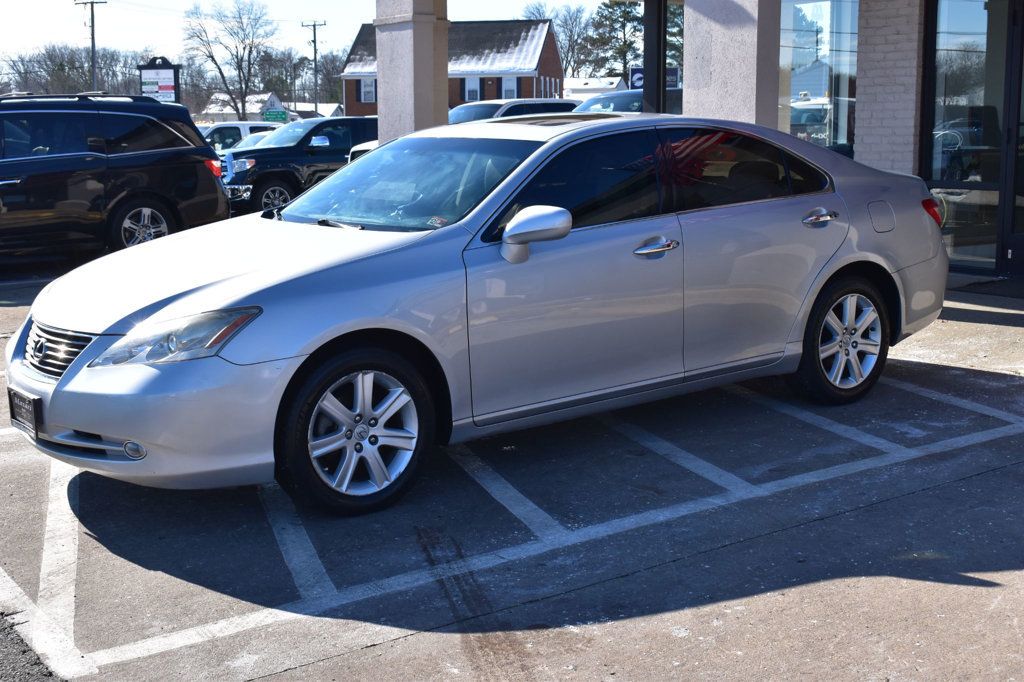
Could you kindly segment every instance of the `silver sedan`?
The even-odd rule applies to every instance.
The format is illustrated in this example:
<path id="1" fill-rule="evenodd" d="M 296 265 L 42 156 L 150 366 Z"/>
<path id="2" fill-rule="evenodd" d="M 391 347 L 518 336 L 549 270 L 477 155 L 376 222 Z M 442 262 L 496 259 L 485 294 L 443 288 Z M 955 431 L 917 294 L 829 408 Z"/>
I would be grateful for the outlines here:
<path id="1" fill-rule="evenodd" d="M 161 487 L 212 487 L 280 480 L 302 499 L 351 513 L 382 507 L 406 491 L 431 447 L 765 375 L 788 375 L 803 396 L 833 405 L 861 399 L 880 378 L 889 346 L 928 325 L 940 313 L 948 263 L 939 233 L 937 207 L 919 178 L 884 173 L 776 131 L 751 125 L 667 116 L 566 114 L 473 123 L 418 132 L 369 152 L 284 208 L 183 232 L 96 260 L 54 281 L 40 294 L 6 351 L 13 421 L 46 454 L 106 476 Z"/>

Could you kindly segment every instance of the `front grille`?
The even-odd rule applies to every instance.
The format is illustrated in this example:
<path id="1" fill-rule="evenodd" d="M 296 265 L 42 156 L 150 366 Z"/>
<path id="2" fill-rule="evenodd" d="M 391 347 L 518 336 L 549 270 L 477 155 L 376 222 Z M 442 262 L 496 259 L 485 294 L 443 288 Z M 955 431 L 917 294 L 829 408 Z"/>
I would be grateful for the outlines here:
<path id="1" fill-rule="evenodd" d="M 52 328 L 33 321 L 29 333 L 25 349 L 25 361 L 38 372 L 57 379 L 61 377 L 68 367 L 95 338 L 91 335 Z"/>

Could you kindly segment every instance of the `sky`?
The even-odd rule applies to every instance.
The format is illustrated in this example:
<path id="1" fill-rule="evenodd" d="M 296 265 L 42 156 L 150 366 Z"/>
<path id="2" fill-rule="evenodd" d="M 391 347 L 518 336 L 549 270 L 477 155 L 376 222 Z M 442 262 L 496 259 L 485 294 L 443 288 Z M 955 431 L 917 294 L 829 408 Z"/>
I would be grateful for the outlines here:
<path id="1" fill-rule="evenodd" d="M 97 46 L 133 50 L 148 50 L 155 55 L 176 59 L 182 52 L 182 15 L 194 4 L 194 0 L 107 0 L 107 4 L 96 5 Z M 0 0 L 0 56 L 32 51 L 48 43 L 66 43 L 89 46 L 88 8 L 75 6 L 75 0 Z M 375 0 L 264 0 L 278 27 L 277 46 L 310 51 L 311 30 L 300 27 L 303 22 L 326 21 L 328 26 L 317 29 L 320 50 L 339 50 L 351 44 L 361 24 L 371 22 L 375 13 Z M 454 20 L 481 20 L 519 18 L 528 0 L 448 0 L 449 19 Z M 594 10 L 601 0 L 572 0 Z M 199 0 L 203 9 L 210 9 L 217 3 L 213 0 Z"/>

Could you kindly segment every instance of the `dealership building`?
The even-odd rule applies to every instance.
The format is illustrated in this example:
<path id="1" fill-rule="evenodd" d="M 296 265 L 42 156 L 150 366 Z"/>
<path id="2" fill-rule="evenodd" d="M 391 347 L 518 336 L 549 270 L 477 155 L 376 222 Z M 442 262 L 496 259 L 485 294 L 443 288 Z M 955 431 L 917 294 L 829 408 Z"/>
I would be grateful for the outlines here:
<path id="1" fill-rule="evenodd" d="M 683 3 L 683 115 L 743 120 L 778 128 L 846 154 L 869 166 L 922 176 L 939 202 L 944 219 L 943 231 L 954 267 L 964 272 L 1024 277 L 1024 58 L 1024 3 L 1019 0 L 684 0 L 644 0 L 644 102 L 649 111 L 664 111 L 668 47 L 679 31 L 669 31 L 669 19 Z M 449 98 L 447 44 L 448 25 L 446 0 L 378 0 L 375 20 L 377 95 L 382 140 L 444 122 Z"/>

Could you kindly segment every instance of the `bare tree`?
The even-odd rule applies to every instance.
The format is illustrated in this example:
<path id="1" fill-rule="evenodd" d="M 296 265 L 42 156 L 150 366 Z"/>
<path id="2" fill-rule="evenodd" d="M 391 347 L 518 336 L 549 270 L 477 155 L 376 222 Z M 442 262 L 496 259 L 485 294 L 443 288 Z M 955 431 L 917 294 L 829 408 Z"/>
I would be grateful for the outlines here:
<path id="1" fill-rule="evenodd" d="M 186 12 L 185 39 L 189 51 L 210 65 L 227 96 L 229 104 L 239 118 L 244 120 L 247 116 L 246 101 L 249 95 L 253 94 L 257 79 L 257 65 L 262 55 L 269 47 L 270 41 L 276 32 L 276 27 L 268 15 L 266 5 L 254 0 L 235 0 L 227 7 L 217 5 L 209 15 L 203 13 L 198 4 Z"/>
<path id="2" fill-rule="evenodd" d="M 558 47 L 565 77 L 578 77 L 587 60 L 584 47 L 587 37 L 591 31 L 591 16 L 583 5 L 564 5 L 555 12 L 553 23 Z"/>
<path id="3" fill-rule="evenodd" d="M 522 18 L 529 20 L 540 20 L 553 18 L 555 12 L 550 8 L 546 2 L 537 0 L 527 4 L 523 10 Z"/>

